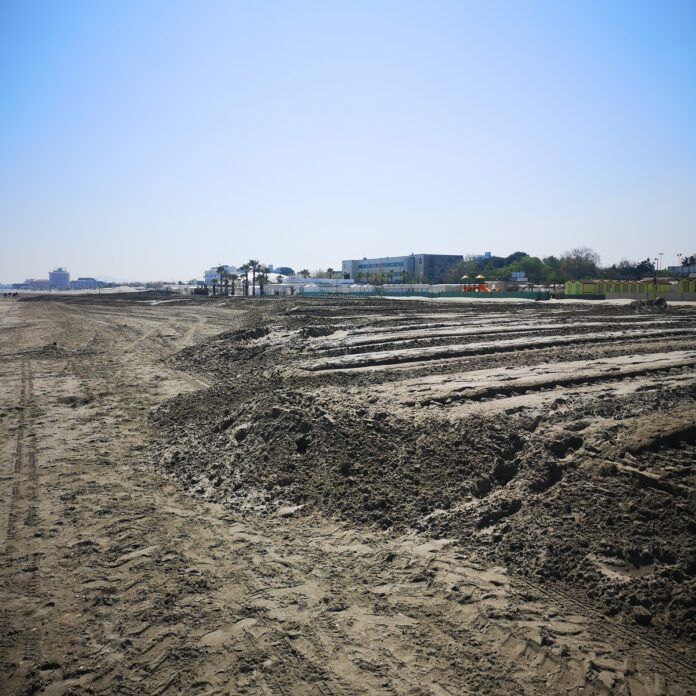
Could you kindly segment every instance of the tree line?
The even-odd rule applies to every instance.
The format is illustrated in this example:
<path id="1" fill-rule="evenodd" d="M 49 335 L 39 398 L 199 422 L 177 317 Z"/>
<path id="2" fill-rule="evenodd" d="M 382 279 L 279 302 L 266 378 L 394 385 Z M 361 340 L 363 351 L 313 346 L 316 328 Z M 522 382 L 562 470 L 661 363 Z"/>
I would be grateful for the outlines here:
<path id="1" fill-rule="evenodd" d="M 258 281 L 261 296 L 265 294 L 265 288 L 269 281 L 269 269 L 257 260 L 252 259 L 239 267 L 240 273 L 228 272 L 223 265 L 217 267 L 215 271 L 219 274 L 219 279 L 213 278 L 211 282 L 213 296 L 217 295 L 218 288 L 221 294 L 234 296 L 237 281 L 241 281 L 241 294 L 248 297 L 250 287 L 252 296 L 256 296 L 256 285 Z M 248 277 L 251 272 L 251 285 Z"/>
<path id="2" fill-rule="evenodd" d="M 552 255 L 542 258 L 532 256 L 521 250 L 505 257 L 494 256 L 486 257 L 466 256 L 464 260 L 451 267 L 447 275 L 447 282 L 458 283 L 465 274 L 471 278 L 481 274 L 488 280 L 497 278 L 506 279 L 516 272 L 523 272 L 530 283 L 544 285 L 561 284 L 567 281 L 600 278 L 611 280 L 638 280 L 656 275 L 655 263 L 649 258 L 638 262 L 626 259 L 610 266 L 602 266 L 599 254 L 589 247 L 579 247 L 571 250 L 557 257 Z M 696 261 L 696 254 L 682 258 L 682 265 L 688 265 Z"/>
<path id="3" fill-rule="evenodd" d="M 510 278 L 513 273 L 524 273 L 529 282 L 538 285 L 562 284 L 567 281 L 600 278 L 611 280 L 638 280 L 656 275 L 655 263 L 649 258 L 638 262 L 625 259 L 610 266 L 602 266 L 599 254 L 589 247 L 579 247 L 564 253 L 557 257 L 552 255 L 542 258 L 532 256 L 523 251 L 517 251 L 505 257 L 495 256 L 486 257 L 469 255 L 449 269 L 446 276 L 446 283 L 459 283 L 464 275 L 472 279 L 481 274 L 486 280 Z M 260 294 L 264 295 L 269 281 L 269 269 L 257 260 L 252 259 L 239 267 L 240 273 L 228 273 L 223 265 L 215 268 L 220 277 L 211 282 L 213 294 L 235 295 L 237 280 L 241 285 L 240 289 L 243 296 L 255 296 L 257 282 L 260 289 Z M 377 269 L 370 273 L 358 273 L 355 281 L 378 284 L 398 282 L 405 283 L 416 282 L 406 271 Z M 329 268 L 325 271 L 319 269 L 314 275 L 327 278 L 345 277 L 342 272 Z M 682 257 L 682 266 L 696 265 L 696 254 Z M 303 269 L 296 274 L 304 278 L 312 276 L 309 270 Z M 277 282 L 282 282 L 283 276 L 278 276 Z"/>

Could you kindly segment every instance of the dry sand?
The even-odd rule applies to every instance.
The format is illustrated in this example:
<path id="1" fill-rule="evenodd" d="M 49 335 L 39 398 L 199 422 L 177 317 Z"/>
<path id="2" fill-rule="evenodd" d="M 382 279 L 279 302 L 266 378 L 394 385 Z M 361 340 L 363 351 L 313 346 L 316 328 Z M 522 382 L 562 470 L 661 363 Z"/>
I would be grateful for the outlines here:
<path id="1" fill-rule="evenodd" d="M 625 306 L 489 303 L 484 305 L 363 300 L 180 300 L 162 303 L 133 295 L 0 301 L 0 552 L 0 692 L 11 694 L 355 694 L 692 693 L 696 672 L 694 457 L 696 438 L 696 310 L 681 307 L 662 314 L 632 314 Z"/>

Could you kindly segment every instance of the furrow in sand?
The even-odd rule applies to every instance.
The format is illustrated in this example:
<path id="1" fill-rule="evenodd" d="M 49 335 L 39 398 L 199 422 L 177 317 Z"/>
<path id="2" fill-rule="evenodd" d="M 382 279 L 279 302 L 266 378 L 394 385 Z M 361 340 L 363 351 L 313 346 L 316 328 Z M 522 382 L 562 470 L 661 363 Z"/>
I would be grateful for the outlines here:
<path id="1" fill-rule="evenodd" d="M 301 362 L 302 369 L 313 372 L 347 370 L 374 367 L 395 366 L 410 363 L 417 363 L 525 350 L 541 349 L 571 345 L 617 343 L 627 341 L 652 340 L 658 338 L 676 337 L 696 335 L 696 330 L 689 327 L 684 328 L 632 330 L 544 337 L 523 337 L 485 342 L 475 341 L 470 343 L 435 347 L 413 348 L 380 352 L 365 353 Z"/>

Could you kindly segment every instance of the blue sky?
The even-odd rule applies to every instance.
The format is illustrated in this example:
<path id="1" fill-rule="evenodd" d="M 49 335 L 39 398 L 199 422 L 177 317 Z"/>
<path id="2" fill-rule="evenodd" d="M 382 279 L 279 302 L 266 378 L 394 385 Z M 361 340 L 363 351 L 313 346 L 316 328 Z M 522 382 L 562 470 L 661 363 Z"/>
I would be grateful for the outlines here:
<path id="1" fill-rule="evenodd" d="M 45 276 L 50 267 L 65 264 L 74 275 L 114 276 L 133 279 L 190 278 L 219 263 L 238 264 L 250 258 L 297 267 L 338 267 L 342 258 L 420 253 L 510 253 L 519 249 L 542 256 L 585 245 L 595 248 L 606 263 L 663 254 L 673 264 L 677 253 L 696 253 L 696 2 L 364 2 L 62 1 L 0 0 L 0 281 Z"/>

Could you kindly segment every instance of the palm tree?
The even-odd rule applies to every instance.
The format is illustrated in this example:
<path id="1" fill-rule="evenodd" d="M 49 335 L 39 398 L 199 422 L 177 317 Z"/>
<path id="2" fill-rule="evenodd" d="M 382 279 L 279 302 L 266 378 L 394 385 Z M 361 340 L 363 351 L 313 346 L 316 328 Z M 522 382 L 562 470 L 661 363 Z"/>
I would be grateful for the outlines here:
<path id="1" fill-rule="evenodd" d="M 239 278 L 238 274 L 234 273 L 229 273 L 228 276 L 231 282 L 232 293 L 231 293 L 233 297 L 235 294 L 235 283 L 238 279 Z"/>
<path id="2" fill-rule="evenodd" d="M 278 273 L 276 281 L 279 284 L 281 284 L 284 278 L 284 276 Z"/>
<path id="3" fill-rule="evenodd" d="M 310 274 L 309 270 L 305 269 L 302 269 L 299 273 L 299 275 L 306 279 L 307 278 L 311 275 Z"/>
<path id="4" fill-rule="evenodd" d="M 326 273 L 327 271 L 328 277 L 329 279 L 333 279 L 334 269 L 330 267 L 328 267 Z"/>
<path id="5" fill-rule="evenodd" d="M 408 282 L 408 273 L 404 268 L 401 272 L 402 283 L 405 284 Z"/>
<path id="6" fill-rule="evenodd" d="M 221 285 L 224 285 L 225 289 L 225 296 L 228 296 L 229 292 L 228 288 L 229 282 L 226 269 L 224 265 L 221 265 L 216 268 L 216 270 L 220 277 L 220 281 Z"/>
<path id="7" fill-rule="evenodd" d="M 393 282 L 394 272 L 393 268 L 388 271 L 388 275 L 390 284 Z"/>
<path id="8" fill-rule="evenodd" d="M 248 263 L 246 263 L 242 265 L 241 264 L 240 269 L 243 273 L 243 295 L 248 296 L 248 274 L 250 267 Z"/>
<path id="9" fill-rule="evenodd" d="M 260 289 L 260 294 L 262 297 L 265 293 L 265 287 L 270 279 L 268 275 L 269 269 L 265 266 L 259 266 L 258 280 Z"/>
<path id="10" fill-rule="evenodd" d="M 259 261 L 254 259 L 250 259 L 247 263 L 250 268 L 252 272 L 252 297 L 255 297 L 256 275 L 257 271 L 262 267 Z"/>
<path id="11" fill-rule="evenodd" d="M 216 294 L 216 287 L 218 282 L 216 278 L 214 276 L 211 281 L 213 292 L 213 296 L 217 295 Z"/>

